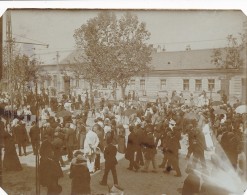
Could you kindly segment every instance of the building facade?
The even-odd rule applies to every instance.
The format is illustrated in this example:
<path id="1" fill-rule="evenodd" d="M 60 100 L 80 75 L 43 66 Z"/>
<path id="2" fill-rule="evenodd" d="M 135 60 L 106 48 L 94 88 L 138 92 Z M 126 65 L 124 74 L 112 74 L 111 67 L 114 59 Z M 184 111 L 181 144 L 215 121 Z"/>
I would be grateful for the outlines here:
<path id="1" fill-rule="evenodd" d="M 172 91 L 176 90 L 180 93 L 183 93 L 184 97 L 189 97 L 191 93 L 196 97 L 204 91 L 206 92 L 209 97 L 215 100 L 220 100 L 219 90 L 223 90 L 230 99 L 237 98 L 246 103 L 246 66 L 239 69 L 228 69 L 218 68 L 210 62 L 213 50 L 207 49 L 209 50 L 192 50 L 173 52 L 168 52 L 164 51 L 160 52 L 154 52 L 152 55 L 152 60 L 150 64 L 151 68 L 150 72 L 146 74 L 140 75 L 130 79 L 129 84 L 126 89 L 126 94 L 135 92 L 138 97 L 153 98 L 157 97 L 157 95 L 166 95 L 171 96 Z M 50 75 L 39 84 L 39 90 L 45 89 L 54 91 L 53 95 L 62 92 L 77 95 L 89 90 L 89 85 L 85 80 L 76 78 L 74 77 L 73 73 L 67 70 L 64 74 L 64 70 L 73 63 L 72 59 L 76 56 L 76 52 L 75 52 L 59 63 L 59 65 L 43 65 L 41 75 Z M 93 89 L 101 92 L 101 93 L 110 95 L 112 88 L 111 84 L 97 85 L 93 86 Z M 119 87 L 117 87 L 117 98 L 121 98 L 121 91 Z"/>

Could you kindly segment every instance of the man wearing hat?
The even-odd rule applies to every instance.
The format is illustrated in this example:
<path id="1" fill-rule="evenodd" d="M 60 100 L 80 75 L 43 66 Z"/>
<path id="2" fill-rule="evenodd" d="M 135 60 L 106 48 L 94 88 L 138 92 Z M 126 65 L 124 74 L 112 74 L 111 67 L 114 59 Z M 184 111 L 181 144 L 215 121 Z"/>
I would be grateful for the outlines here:
<path id="1" fill-rule="evenodd" d="M 68 154 L 68 160 L 71 161 L 73 157 L 73 147 L 75 146 L 76 142 L 76 136 L 75 131 L 74 129 L 70 127 L 70 123 L 66 123 L 65 128 L 65 140 L 67 148 Z"/>
<path id="2" fill-rule="evenodd" d="M 144 154 L 145 160 L 143 172 L 147 172 L 149 167 L 150 162 L 152 162 L 153 166 L 153 172 L 157 172 L 157 166 L 155 156 L 157 152 L 156 150 L 155 139 L 153 133 L 153 126 L 150 124 L 149 123 L 146 127 L 147 134 L 146 135 L 144 139 Z"/>
<path id="3" fill-rule="evenodd" d="M 105 169 L 103 177 L 100 183 L 102 185 L 107 185 L 107 179 L 109 171 L 113 172 L 112 173 L 113 178 L 114 182 L 114 185 L 118 185 L 118 181 L 117 177 L 116 166 L 118 162 L 116 158 L 117 152 L 117 148 L 112 143 L 112 137 L 107 137 L 106 141 L 107 143 L 107 145 L 104 151 L 105 165 Z"/>
<path id="4" fill-rule="evenodd" d="M 40 129 L 35 121 L 32 122 L 32 127 L 30 128 L 29 135 L 31 139 L 32 149 L 33 147 L 33 154 L 36 155 L 37 155 L 37 151 L 39 150 L 40 144 Z"/>

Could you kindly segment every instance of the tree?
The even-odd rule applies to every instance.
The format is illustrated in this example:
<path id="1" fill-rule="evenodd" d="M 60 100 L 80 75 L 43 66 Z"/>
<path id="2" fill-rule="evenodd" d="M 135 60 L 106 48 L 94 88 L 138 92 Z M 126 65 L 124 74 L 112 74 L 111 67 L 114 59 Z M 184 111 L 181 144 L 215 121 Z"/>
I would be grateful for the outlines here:
<path id="1" fill-rule="evenodd" d="M 152 46 L 145 43 L 150 37 L 150 33 L 146 29 L 146 25 L 142 22 L 140 23 L 137 16 L 128 12 L 119 20 L 118 27 L 116 44 L 114 61 L 115 66 L 113 67 L 113 71 L 119 74 L 113 74 L 113 80 L 121 86 L 122 94 L 123 99 L 125 95 L 125 90 L 127 86 L 130 79 L 134 76 L 147 73 L 151 68 L 148 64 L 150 63 L 151 59 Z"/>
<path id="2" fill-rule="evenodd" d="M 151 55 L 152 47 L 145 42 L 150 38 L 150 34 L 146 29 L 145 23 L 138 21 L 138 17 L 128 12 L 118 20 L 114 13 L 110 12 L 100 12 L 97 17 L 91 19 L 85 24 L 75 31 L 74 37 L 76 42 L 76 48 L 83 49 L 78 60 L 79 61 L 78 65 L 81 66 L 81 71 L 85 78 L 90 81 L 96 83 L 108 83 L 112 82 L 115 87 L 117 82 L 121 87 L 122 91 L 122 97 L 124 98 L 125 94 L 125 90 L 130 78 L 138 74 L 145 73 L 151 68 L 148 65 L 151 60 Z"/>
<path id="3" fill-rule="evenodd" d="M 237 38 L 232 35 L 228 35 L 227 38 L 228 43 L 226 47 L 222 48 L 218 48 L 213 50 L 213 54 L 211 57 L 211 63 L 212 63 L 218 67 L 220 68 L 229 69 L 233 68 L 237 69 L 242 67 L 244 62 L 243 58 L 242 58 L 241 54 L 244 48 L 245 38 L 245 36 L 240 34 L 241 36 L 240 44 L 237 39 Z"/>
<path id="4" fill-rule="evenodd" d="M 245 47 L 245 40 L 246 36 L 241 34 L 240 35 L 240 41 L 238 41 L 238 39 L 232 35 L 228 35 L 227 37 L 227 41 L 228 43 L 226 47 L 222 48 L 218 48 L 213 50 L 213 53 L 211 57 L 211 63 L 215 65 L 216 67 L 221 68 L 228 70 L 238 70 L 242 68 L 244 64 L 244 60 L 242 55 Z M 229 79 L 230 79 L 226 74 L 226 77 L 222 79 L 221 80 L 222 85 L 221 86 L 222 91 L 221 95 L 229 95 Z"/>
<path id="5" fill-rule="evenodd" d="M 12 90 L 15 90 L 16 93 L 23 96 L 27 88 L 30 88 L 30 84 L 32 83 L 36 83 L 38 78 L 38 74 L 40 67 L 40 62 L 36 59 L 29 59 L 31 58 L 24 54 L 20 53 L 16 45 L 13 42 L 13 51 L 11 56 L 8 56 L 6 47 L 4 47 L 3 52 L 3 60 L 4 70 L 6 71 L 5 74 L 7 74 L 8 84 L 12 86 L 8 87 Z"/>

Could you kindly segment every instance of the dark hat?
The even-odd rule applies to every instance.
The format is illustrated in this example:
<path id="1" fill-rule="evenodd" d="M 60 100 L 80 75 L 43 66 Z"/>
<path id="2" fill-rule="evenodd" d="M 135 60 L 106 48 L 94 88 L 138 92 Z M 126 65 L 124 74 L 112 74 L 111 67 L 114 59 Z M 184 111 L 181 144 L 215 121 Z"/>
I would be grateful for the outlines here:
<path id="1" fill-rule="evenodd" d="M 75 151 L 73 155 L 75 156 L 73 157 L 77 157 L 79 155 L 83 155 L 83 152 L 79 151 L 81 150 L 76 150 L 78 151 Z"/>

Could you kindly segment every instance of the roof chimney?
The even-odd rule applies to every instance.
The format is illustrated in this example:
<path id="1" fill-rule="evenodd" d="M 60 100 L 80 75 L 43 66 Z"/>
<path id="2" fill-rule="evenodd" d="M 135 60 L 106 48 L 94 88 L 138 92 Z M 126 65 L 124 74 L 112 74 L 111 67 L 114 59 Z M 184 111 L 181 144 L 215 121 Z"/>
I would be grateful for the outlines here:
<path id="1" fill-rule="evenodd" d="M 190 45 L 186 45 L 186 51 L 190 51 L 191 49 Z"/>

